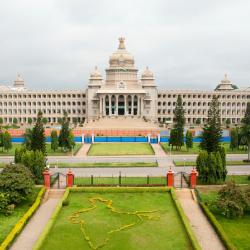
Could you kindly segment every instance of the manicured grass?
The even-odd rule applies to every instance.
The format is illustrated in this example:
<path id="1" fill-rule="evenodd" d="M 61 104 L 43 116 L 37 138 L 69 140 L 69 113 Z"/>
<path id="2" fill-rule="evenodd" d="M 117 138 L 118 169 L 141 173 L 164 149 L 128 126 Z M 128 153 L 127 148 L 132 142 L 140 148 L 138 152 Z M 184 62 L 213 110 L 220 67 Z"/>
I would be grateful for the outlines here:
<path id="1" fill-rule="evenodd" d="M 185 166 L 192 166 L 196 166 L 196 162 L 194 161 L 185 161 L 186 162 L 184 163 L 184 161 L 178 161 L 175 160 L 174 162 L 175 166 L 184 166 L 184 165 L 185 164 Z M 241 161 L 227 161 L 227 165 L 229 166 L 242 165 L 249 165 L 250 167 L 250 163 Z"/>
<path id="2" fill-rule="evenodd" d="M 227 175 L 226 179 L 224 183 L 222 182 L 216 183 L 216 185 L 220 185 L 224 184 L 229 181 L 233 181 L 237 184 L 250 184 L 250 180 L 249 177 L 248 179 L 249 175 Z M 201 185 L 206 185 L 206 186 L 209 184 L 203 183 L 198 179 L 198 184 Z M 212 185 L 213 187 L 213 184 Z"/>
<path id="3" fill-rule="evenodd" d="M 90 249 L 84 237 L 79 224 L 72 224 L 69 219 L 70 216 L 81 209 L 92 207 L 88 199 L 98 197 L 113 201 L 112 206 L 119 211 L 133 212 L 138 211 L 150 211 L 157 210 L 152 214 L 158 216 L 152 219 L 147 219 L 143 217 L 142 221 L 138 221 L 138 217 L 134 215 L 122 214 L 115 213 L 106 207 L 105 204 L 99 201 L 96 202 L 96 209 L 81 214 L 77 221 L 82 220 L 86 222 L 85 227 L 91 241 L 95 246 L 102 243 L 105 239 L 109 231 L 116 229 L 129 224 L 136 223 L 136 224 L 121 231 L 112 234 L 110 240 L 102 249 L 109 250 L 113 249 L 126 250 L 130 249 L 135 250 L 139 249 L 150 250 L 155 249 L 159 250 L 172 249 L 192 249 L 185 230 L 177 212 L 169 192 L 159 193 L 86 193 L 78 192 L 69 194 L 69 206 L 63 206 L 52 228 L 41 249 L 47 250 L 62 249 L 73 249 L 77 250 L 84 249 Z"/>
<path id="4" fill-rule="evenodd" d="M 144 185 L 148 184 L 153 185 L 166 185 L 166 177 L 151 177 L 147 178 L 147 176 L 143 177 L 121 177 L 121 185 Z M 118 186 L 119 184 L 119 177 L 93 177 L 93 185 L 114 185 Z M 91 185 L 91 177 L 75 177 L 74 182 L 75 185 L 82 186 L 87 185 Z"/>
<path id="5" fill-rule="evenodd" d="M 151 155 L 155 154 L 150 144 L 146 143 L 94 143 L 96 144 L 92 144 L 89 150 L 88 155 L 91 156 L 106 156 L 125 155 Z"/>
<path id="6" fill-rule="evenodd" d="M 40 189 L 41 188 L 35 188 L 34 191 L 27 201 L 26 201 L 19 205 L 15 208 L 13 213 L 9 216 L 6 216 L 0 213 L 0 245 L 15 225 L 19 220 L 26 212 L 32 205 L 34 202 Z"/>
<path id="7" fill-rule="evenodd" d="M 60 168 L 70 168 L 68 167 L 75 168 L 124 168 L 129 167 L 127 168 L 134 167 L 158 167 L 158 163 L 156 162 L 83 162 L 79 163 L 52 163 L 51 162 L 50 167 L 58 166 Z"/>
<path id="8" fill-rule="evenodd" d="M 199 145 L 201 143 L 193 143 L 193 148 L 187 150 L 185 144 L 180 150 L 176 150 L 175 147 L 172 149 L 171 150 L 171 154 L 198 154 L 200 150 Z M 230 147 L 230 143 L 221 143 L 221 145 L 225 148 L 226 152 L 226 153 L 233 154 L 245 154 L 248 152 L 245 150 L 239 149 L 231 150 Z M 161 145 L 164 151 L 169 154 L 170 152 L 170 148 L 168 143 L 161 143 Z"/>
<path id="9" fill-rule="evenodd" d="M 54 152 L 51 148 L 51 147 L 50 143 L 46 143 L 46 147 L 47 155 L 50 156 L 59 156 L 70 155 L 72 154 L 71 150 L 70 152 L 65 152 L 60 149 L 60 148 Z M 20 147 L 23 145 L 18 143 L 13 143 L 12 146 L 11 150 L 7 151 L 4 151 L 0 150 L 0 156 L 13 156 L 15 153 L 15 149 Z M 73 154 L 75 154 L 80 148 L 82 144 L 79 144 L 77 143 L 74 148 L 73 150 Z"/>
<path id="10" fill-rule="evenodd" d="M 217 196 L 217 192 L 213 190 L 214 191 L 209 191 L 205 192 L 200 190 L 201 191 L 201 195 L 203 202 L 207 202 L 210 210 L 214 215 L 223 228 L 225 232 L 232 242 L 237 248 L 238 249 L 249 249 L 250 243 L 250 213 L 249 213 L 245 215 L 241 218 L 233 219 L 229 219 L 224 216 L 217 211 L 211 204 L 216 198 Z"/>

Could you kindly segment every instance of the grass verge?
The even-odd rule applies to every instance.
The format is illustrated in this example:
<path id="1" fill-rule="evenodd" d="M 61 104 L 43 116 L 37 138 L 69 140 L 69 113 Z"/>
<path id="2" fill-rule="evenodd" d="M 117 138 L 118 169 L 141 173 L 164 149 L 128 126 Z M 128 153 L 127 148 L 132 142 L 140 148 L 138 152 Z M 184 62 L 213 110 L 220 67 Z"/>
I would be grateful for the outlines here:
<path id="1" fill-rule="evenodd" d="M 50 167 L 55 168 L 53 167 L 57 166 L 60 168 L 102 168 L 122 168 L 141 167 L 158 167 L 158 163 L 156 162 L 83 162 L 79 163 L 52 163 L 51 162 Z"/>
<path id="2" fill-rule="evenodd" d="M 188 166 L 196 166 L 196 162 L 194 161 L 178 161 L 174 160 L 175 167 L 176 166 L 185 166 L 183 165 Z M 228 161 L 226 162 L 227 166 L 243 165 L 249 165 L 250 167 L 250 163 L 242 161 Z"/>

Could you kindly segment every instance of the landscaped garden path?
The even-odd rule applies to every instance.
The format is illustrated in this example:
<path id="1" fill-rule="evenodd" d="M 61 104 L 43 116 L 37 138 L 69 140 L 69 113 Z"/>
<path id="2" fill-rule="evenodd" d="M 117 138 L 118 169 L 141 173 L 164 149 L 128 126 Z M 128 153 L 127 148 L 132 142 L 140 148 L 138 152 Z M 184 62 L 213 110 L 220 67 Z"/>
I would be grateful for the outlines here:
<path id="1" fill-rule="evenodd" d="M 46 191 L 50 193 L 46 194 L 45 195 L 44 200 L 36 212 L 30 220 L 16 240 L 11 247 L 10 250 L 32 250 L 33 247 L 35 243 L 39 237 L 48 221 L 52 214 L 59 200 L 62 196 L 64 192 L 64 190 L 53 190 L 53 189 L 49 191 Z"/>
<path id="2" fill-rule="evenodd" d="M 219 250 L 225 249 L 225 248 L 216 233 L 211 225 L 203 213 L 199 205 L 193 198 L 190 189 L 177 189 L 176 194 L 190 223 L 203 250 L 210 250 L 214 249 Z"/>

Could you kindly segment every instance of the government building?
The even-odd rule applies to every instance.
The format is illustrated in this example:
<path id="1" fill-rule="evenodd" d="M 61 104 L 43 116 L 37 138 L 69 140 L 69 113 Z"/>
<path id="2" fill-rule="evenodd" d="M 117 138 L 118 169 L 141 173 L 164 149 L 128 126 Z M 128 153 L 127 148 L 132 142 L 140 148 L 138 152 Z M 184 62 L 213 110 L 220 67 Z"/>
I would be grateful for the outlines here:
<path id="1" fill-rule="evenodd" d="M 235 123 L 240 123 L 246 109 L 247 102 L 250 102 L 250 87 L 244 89 L 240 89 L 229 81 L 226 74 L 223 80 L 219 83 L 215 90 L 208 91 L 198 90 L 171 90 L 167 89 L 163 90 L 157 88 L 153 73 L 147 67 L 139 77 L 138 70 L 135 66 L 134 57 L 126 50 L 124 38 L 119 38 L 119 45 L 117 50 L 110 56 L 105 78 L 104 79 L 96 67 L 90 75 L 89 80 L 86 90 L 45 90 L 39 91 L 27 89 L 23 80 L 19 75 L 12 86 L 0 85 L 0 116 L 4 124 L 11 124 L 16 117 L 19 124 L 26 124 L 30 120 L 35 121 L 38 111 L 41 110 L 49 123 L 56 124 L 66 111 L 71 122 L 83 123 L 86 124 L 104 119 L 120 117 L 138 119 L 157 124 L 172 123 L 174 115 L 173 113 L 178 95 L 182 96 L 183 103 L 185 110 L 186 123 L 190 125 L 203 124 L 206 120 L 211 99 L 214 95 L 218 97 L 220 104 L 222 122 Z"/>

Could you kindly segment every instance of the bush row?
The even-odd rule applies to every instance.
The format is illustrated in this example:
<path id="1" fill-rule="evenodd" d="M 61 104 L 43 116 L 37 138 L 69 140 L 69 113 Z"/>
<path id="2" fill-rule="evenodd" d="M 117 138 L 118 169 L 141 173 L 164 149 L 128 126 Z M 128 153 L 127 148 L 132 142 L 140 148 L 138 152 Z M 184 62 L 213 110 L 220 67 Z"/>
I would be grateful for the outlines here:
<path id="1" fill-rule="evenodd" d="M 176 208 L 183 224 L 186 230 L 188 236 L 190 240 L 192 246 L 194 250 L 200 250 L 202 249 L 194 233 L 186 216 L 183 210 L 183 209 L 178 201 L 173 188 L 172 188 L 170 192 Z"/>
<path id="2" fill-rule="evenodd" d="M 41 248 L 47 237 L 48 236 L 51 229 L 55 222 L 56 218 L 57 218 L 60 211 L 62 207 L 64 201 L 68 198 L 69 192 L 70 191 L 69 188 L 66 188 L 66 190 L 63 196 L 58 204 L 55 209 L 51 217 L 45 227 L 40 236 L 36 242 L 33 248 L 33 250 L 37 250 Z"/>
<path id="3" fill-rule="evenodd" d="M 229 250 L 237 250 L 237 249 L 233 244 L 226 234 L 220 223 L 219 223 L 215 217 L 210 211 L 208 207 L 202 202 L 199 202 L 200 205 L 204 213 L 210 222 L 217 233 L 219 237 L 222 241 L 225 247 Z"/>
<path id="4" fill-rule="evenodd" d="M 45 191 L 45 190 L 44 186 L 39 192 L 35 201 L 33 204 L 23 216 L 17 223 L 10 232 L 2 243 L 0 247 L 0 250 L 4 250 L 8 248 L 19 233 L 21 232 L 25 225 L 32 216 L 39 206 L 41 202 L 42 197 Z"/>

